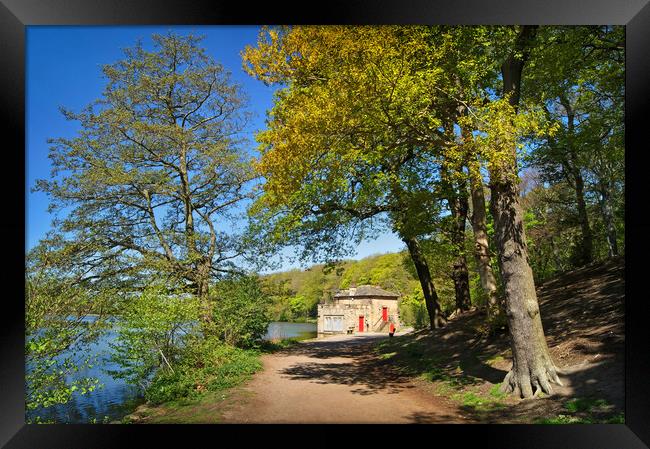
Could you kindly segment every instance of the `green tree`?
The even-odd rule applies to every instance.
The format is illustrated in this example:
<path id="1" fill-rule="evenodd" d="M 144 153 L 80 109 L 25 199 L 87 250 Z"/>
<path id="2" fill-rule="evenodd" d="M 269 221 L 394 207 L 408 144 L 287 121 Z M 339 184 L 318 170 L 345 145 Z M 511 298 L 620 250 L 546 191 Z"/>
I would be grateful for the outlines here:
<path id="1" fill-rule="evenodd" d="M 276 221 L 273 226 L 284 240 L 292 234 L 311 256 L 322 254 L 329 259 L 341 256 L 351 239 L 358 241 L 376 232 L 378 222 L 384 222 L 407 243 L 417 265 L 433 327 L 437 327 L 444 323 L 434 286 L 423 258 L 418 256 L 417 239 L 430 225 L 426 220 L 414 221 L 410 216 L 437 216 L 437 201 L 430 188 L 435 172 L 432 168 L 435 164 L 423 157 L 419 149 L 443 143 L 444 134 L 438 130 L 440 122 L 431 103 L 432 86 L 441 74 L 438 70 L 418 70 L 419 53 L 428 51 L 422 36 L 426 28 L 374 27 L 283 27 L 262 31 L 256 48 L 247 48 L 244 54 L 245 67 L 251 74 L 268 83 L 284 83 L 287 87 L 279 93 L 266 130 L 259 135 L 262 155 L 258 168 L 266 180 L 264 200 L 257 205 Z"/>
<path id="2" fill-rule="evenodd" d="M 483 93 L 465 90 L 466 99 L 459 98 L 458 103 L 466 113 L 457 114 L 455 120 L 464 133 L 461 145 L 448 147 L 447 159 L 461 161 L 467 157 L 468 150 L 472 151 L 469 165 L 470 173 L 478 174 L 474 164 L 475 156 L 485 161 L 490 180 L 490 205 L 494 226 L 494 236 L 505 295 L 505 308 L 512 342 L 513 366 L 503 383 L 505 391 L 514 391 L 524 397 L 531 397 L 539 391 L 551 392 L 550 382 L 559 382 L 557 370 L 550 357 L 539 314 L 533 275 L 528 259 L 522 209 L 520 204 L 518 153 L 523 135 L 540 135 L 547 132 L 538 110 L 520 108 L 522 70 L 531 58 L 531 52 L 536 46 L 537 26 L 499 27 L 491 30 L 485 28 L 486 39 L 482 38 L 481 32 L 476 33 L 475 44 L 483 44 L 495 50 L 487 52 L 487 59 L 474 52 L 468 52 L 467 58 L 487 62 L 486 66 L 500 71 L 500 78 L 492 78 L 498 83 L 478 83 L 477 87 Z"/>
<path id="3" fill-rule="evenodd" d="M 174 291 L 163 285 L 150 285 L 142 294 L 137 294 L 125 301 L 117 322 L 117 336 L 111 346 L 113 353 L 112 357 L 121 369 L 108 372 L 114 377 L 126 379 L 133 384 L 140 385 L 143 391 L 147 389 L 151 380 L 160 370 L 173 372 L 180 360 L 184 350 L 191 338 L 196 338 L 196 326 L 199 316 L 199 305 L 197 299 L 185 293 Z"/>
<path id="4" fill-rule="evenodd" d="M 573 189 L 577 221 L 581 231 L 580 239 L 575 246 L 573 265 L 578 266 L 591 262 L 595 256 L 593 223 L 589 216 L 589 196 L 599 196 L 598 201 L 606 228 L 610 255 L 618 253 L 612 209 L 612 197 L 616 197 L 622 184 L 624 65 L 624 33 L 622 27 L 600 26 L 582 26 L 578 27 L 545 27 L 540 30 L 540 44 L 533 52 L 534 63 L 526 73 L 524 94 L 524 100 L 542 103 L 549 118 L 557 123 L 558 132 L 536 145 L 530 160 L 541 172 L 545 181 L 551 184 L 565 183 Z"/>
<path id="5" fill-rule="evenodd" d="M 92 296 L 51 279 L 35 285 L 30 281 L 27 286 L 25 363 L 26 407 L 28 417 L 41 415 L 51 406 L 68 403 L 75 394 L 88 394 L 100 386 L 97 378 L 79 375 L 84 369 L 92 366 L 97 361 L 87 353 L 87 349 L 101 331 L 101 320 L 97 322 L 88 321 L 87 315 L 68 315 L 68 306 L 78 307 L 80 303 L 92 302 Z M 28 422 L 38 422 L 38 418 L 28 418 Z"/>
<path id="6" fill-rule="evenodd" d="M 424 298 L 419 290 L 412 294 L 403 296 L 399 301 L 399 308 L 400 318 L 403 323 L 408 326 L 412 326 L 416 329 L 420 329 L 426 327 L 428 321 L 426 307 L 424 303 Z"/>
<path id="7" fill-rule="evenodd" d="M 87 394 L 100 387 L 98 379 L 81 375 L 84 369 L 92 366 L 96 361 L 89 354 L 89 348 L 105 330 L 109 324 L 107 320 L 116 307 L 117 290 L 106 286 L 91 288 L 82 281 L 85 273 L 76 267 L 59 254 L 50 255 L 40 247 L 36 247 L 26 256 L 25 325 L 26 407 L 28 416 L 40 416 L 47 413 L 48 408 L 57 404 L 65 404 L 78 394 Z M 27 418 L 31 422 L 39 422 L 38 418 Z"/>
<path id="8" fill-rule="evenodd" d="M 152 275 L 175 279 L 202 300 L 202 321 L 207 325 L 212 317 L 207 286 L 216 275 L 235 270 L 234 260 L 253 244 L 236 234 L 223 231 L 222 226 L 241 202 L 251 196 L 250 181 L 254 178 L 248 161 L 241 151 L 241 132 L 246 122 L 245 99 L 240 87 L 231 81 L 229 73 L 200 47 L 200 37 L 153 34 L 154 50 L 148 51 L 140 44 L 125 51 L 125 58 L 102 68 L 107 82 L 102 97 L 79 112 L 63 110 L 65 117 L 79 122 L 81 128 L 76 137 L 52 139 L 50 153 L 53 169 L 51 180 L 38 180 L 37 189 L 50 195 L 51 211 L 66 210 L 67 215 L 54 223 L 65 240 L 43 242 L 48 251 L 61 253 L 88 272 L 86 278 L 105 280 L 126 290 L 143 287 Z"/>
<path id="9" fill-rule="evenodd" d="M 527 250 L 522 211 L 519 200 L 516 121 L 520 95 L 522 71 L 530 56 L 531 50 L 536 44 L 535 39 L 537 30 L 535 26 L 524 26 L 517 29 L 515 38 L 510 47 L 510 52 L 501 65 L 503 106 L 507 116 L 496 124 L 502 131 L 494 130 L 492 137 L 496 145 L 489 165 L 491 189 L 491 208 L 494 221 L 495 238 L 505 289 L 505 307 L 512 344 L 513 365 L 503 382 L 503 390 L 514 392 L 525 398 L 531 397 L 541 391 L 548 394 L 552 393 L 551 382 L 560 383 L 555 366 L 550 356 L 542 325 L 532 271 L 528 262 Z"/>
<path id="10" fill-rule="evenodd" d="M 214 287 L 210 294 L 215 304 L 213 321 L 214 321 L 216 336 L 227 344 L 246 348 L 254 346 L 266 332 L 270 321 L 268 316 L 269 298 L 264 292 L 257 276 L 236 276 L 219 282 Z"/>

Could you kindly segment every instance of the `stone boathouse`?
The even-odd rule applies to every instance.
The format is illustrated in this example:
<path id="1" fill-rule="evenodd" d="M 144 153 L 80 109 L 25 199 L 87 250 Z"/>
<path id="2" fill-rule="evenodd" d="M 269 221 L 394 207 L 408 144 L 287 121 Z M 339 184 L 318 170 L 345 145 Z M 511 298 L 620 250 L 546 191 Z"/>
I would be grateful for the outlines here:
<path id="1" fill-rule="evenodd" d="M 328 302 L 318 304 L 318 312 L 317 331 L 319 337 L 332 334 L 343 333 L 387 332 L 391 321 L 399 328 L 398 301 L 399 295 L 382 289 L 376 286 L 362 285 L 344 290 L 339 290 Z"/>

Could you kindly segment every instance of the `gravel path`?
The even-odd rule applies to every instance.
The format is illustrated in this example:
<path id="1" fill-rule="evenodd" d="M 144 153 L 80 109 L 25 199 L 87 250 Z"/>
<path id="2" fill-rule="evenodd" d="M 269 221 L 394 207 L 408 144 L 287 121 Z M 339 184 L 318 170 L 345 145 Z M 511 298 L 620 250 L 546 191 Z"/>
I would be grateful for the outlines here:
<path id="1" fill-rule="evenodd" d="M 384 334 L 367 334 L 362 336 L 339 336 L 305 341 L 285 351 L 263 356 L 264 370 L 259 373 L 242 389 L 239 399 L 223 412 L 221 422 L 226 423 L 439 423 L 464 422 L 457 410 L 443 399 L 425 391 L 393 369 L 387 361 L 380 360 L 370 353 L 368 346 L 379 339 L 389 338 Z"/>

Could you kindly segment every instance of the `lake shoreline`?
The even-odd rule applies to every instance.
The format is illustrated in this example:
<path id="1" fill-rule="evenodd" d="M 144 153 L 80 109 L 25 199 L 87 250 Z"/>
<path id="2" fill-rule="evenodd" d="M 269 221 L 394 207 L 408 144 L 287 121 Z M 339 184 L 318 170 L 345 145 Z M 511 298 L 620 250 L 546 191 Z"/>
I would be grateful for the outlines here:
<path id="1" fill-rule="evenodd" d="M 116 379 L 105 372 L 106 369 L 120 369 L 111 361 L 109 346 L 115 336 L 114 332 L 109 331 L 93 344 L 93 351 L 103 360 L 94 367 L 91 373 L 86 372 L 82 374 L 98 378 L 103 387 L 88 395 L 81 395 L 75 394 L 69 402 L 32 414 L 29 418 L 34 419 L 38 417 L 60 423 L 119 423 L 144 404 L 144 396 L 142 391 L 135 393 L 137 387 L 129 384 L 124 380 Z M 261 351 L 266 352 L 275 347 L 284 347 L 283 341 L 302 340 L 316 337 L 316 323 L 285 322 L 271 321 L 262 340 L 272 344 Z"/>

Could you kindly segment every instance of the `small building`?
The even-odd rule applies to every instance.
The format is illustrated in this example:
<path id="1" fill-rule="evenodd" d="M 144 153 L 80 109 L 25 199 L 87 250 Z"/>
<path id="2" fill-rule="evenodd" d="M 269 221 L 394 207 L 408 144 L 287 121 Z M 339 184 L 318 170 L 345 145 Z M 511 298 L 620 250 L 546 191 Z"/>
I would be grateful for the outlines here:
<path id="1" fill-rule="evenodd" d="M 329 302 L 318 304 L 318 312 L 317 331 L 319 337 L 332 334 L 349 333 L 380 332 L 387 332 L 391 321 L 399 328 L 398 299 L 400 295 L 384 290 L 378 286 L 362 285 L 360 286 L 338 291 Z"/>

